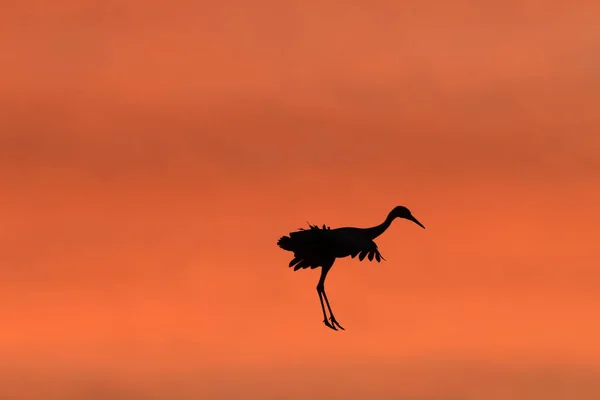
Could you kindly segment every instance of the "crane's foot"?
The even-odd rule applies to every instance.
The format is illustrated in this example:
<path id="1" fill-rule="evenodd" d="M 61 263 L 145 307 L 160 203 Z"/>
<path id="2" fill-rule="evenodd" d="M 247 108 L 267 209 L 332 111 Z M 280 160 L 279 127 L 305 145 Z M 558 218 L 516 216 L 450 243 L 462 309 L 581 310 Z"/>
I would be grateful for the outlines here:
<path id="1" fill-rule="evenodd" d="M 333 325 L 326 319 L 323 320 L 323 321 L 326 326 L 332 329 L 337 331 L 337 328 Z"/>
<path id="2" fill-rule="evenodd" d="M 334 327 L 335 330 L 338 330 L 335 327 L 342 329 L 340 330 L 345 330 L 337 321 L 335 318 L 336 317 L 331 316 L 330 319 L 331 323 Z"/>

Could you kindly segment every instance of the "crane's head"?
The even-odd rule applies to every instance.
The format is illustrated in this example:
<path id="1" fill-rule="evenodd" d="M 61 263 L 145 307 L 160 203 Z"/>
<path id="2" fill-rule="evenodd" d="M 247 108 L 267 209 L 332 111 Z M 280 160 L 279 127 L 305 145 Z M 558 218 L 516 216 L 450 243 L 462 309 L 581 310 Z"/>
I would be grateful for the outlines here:
<path id="1" fill-rule="evenodd" d="M 396 206 L 391 212 L 391 216 L 394 218 L 403 218 L 411 221 L 415 223 L 421 227 L 425 229 L 425 228 L 411 213 L 409 209 L 403 206 Z"/>

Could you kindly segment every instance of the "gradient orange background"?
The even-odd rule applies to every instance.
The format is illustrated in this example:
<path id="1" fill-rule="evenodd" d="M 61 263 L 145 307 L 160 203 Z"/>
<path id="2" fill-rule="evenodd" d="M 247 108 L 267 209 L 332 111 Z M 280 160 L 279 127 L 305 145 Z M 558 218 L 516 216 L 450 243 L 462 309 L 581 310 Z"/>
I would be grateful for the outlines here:
<path id="1" fill-rule="evenodd" d="M 2 3 L 0 15 L 0 103 L 0 394 L 5 398 L 397 399 L 600 399 L 600 258 L 597 247 L 600 230 L 600 2 L 336 1 L 21 1 Z M 328 295 L 345 332 L 335 333 L 323 326 L 315 287 L 319 271 L 293 272 L 286 267 L 292 255 L 275 247 L 278 237 L 309 223 L 365 227 L 380 223 L 394 205 L 407 205 L 428 229 L 399 220 L 377 241 L 387 263 L 338 261 L 328 278 Z"/>

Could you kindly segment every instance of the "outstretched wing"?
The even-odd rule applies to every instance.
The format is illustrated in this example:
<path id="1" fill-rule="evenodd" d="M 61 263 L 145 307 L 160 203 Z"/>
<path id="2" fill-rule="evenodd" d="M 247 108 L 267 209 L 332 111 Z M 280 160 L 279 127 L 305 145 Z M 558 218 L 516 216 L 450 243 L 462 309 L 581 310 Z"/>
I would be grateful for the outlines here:
<path id="1" fill-rule="evenodd" d="M 367 257 L 370 262 L 374 259 L 378 262 L 385 260 L 379 251 L 376 243 L 370 238 L 364 234 L 364 230 L 359 228 L 338 228 L 336 231 L 339 237 L 343 242 L 344 246 L 347 248 L 349 255 L 353 258 L 358 257 L 361 262 Z"/>
<path id="2" fill-rule="evenodd" d="M 386 261 L 385 260 L 385 259 L 381 254 L 377 248 L 372 249 L 367 249 L 359 250 L 350 255 L 353 258 L 358 257 L 360 261 L 364 260 L 366 256 L 370 262 L 371 261 L 375 258 L 376 261 L 379 262 L 382 260 Z"/>

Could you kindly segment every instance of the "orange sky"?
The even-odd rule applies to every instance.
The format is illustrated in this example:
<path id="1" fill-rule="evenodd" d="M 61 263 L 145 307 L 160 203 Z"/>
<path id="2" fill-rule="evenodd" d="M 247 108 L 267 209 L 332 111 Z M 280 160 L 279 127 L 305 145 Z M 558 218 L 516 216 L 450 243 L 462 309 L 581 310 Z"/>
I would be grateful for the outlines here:
<path id="1" fill-rule="evenodd" d="M 186 398 L 361 399 L 419 396 L 423 399 L 596 399 L 600 397 L 600 256 L 595 246 L 600 232 L 600 35 L 598 2 L 336 1 L 109 1 L 8 1 L 0 13 L 0 150 L 0 317 L 4 324 L 0 334 L 0 390 L 19 398 L 81 398 L 82 394 L 96 398 Z M 395 205 L 407 205 L 428 230 L 398 220 L 378 241 L 385 263 L 339 260 L 328 277 L 327 292 L 345 332 L 332 332 L 323 326 L 315 287 L 319 271 L 293 272 L 286 267 L 292 256 L 274 245 L 280 236 L 309 223 L 363 227 L 378 224 Z"/>

